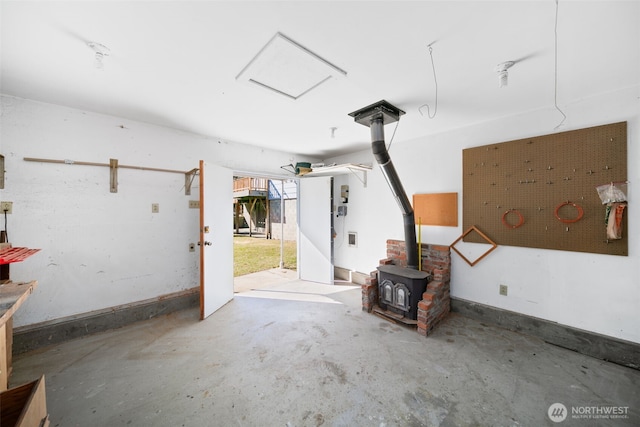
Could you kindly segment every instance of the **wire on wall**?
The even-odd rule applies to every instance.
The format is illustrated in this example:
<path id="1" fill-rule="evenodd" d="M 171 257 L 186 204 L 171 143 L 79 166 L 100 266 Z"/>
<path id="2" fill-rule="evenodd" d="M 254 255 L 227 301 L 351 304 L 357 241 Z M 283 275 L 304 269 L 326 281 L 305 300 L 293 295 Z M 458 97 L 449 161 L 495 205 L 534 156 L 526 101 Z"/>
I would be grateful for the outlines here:
<path id="1" fill-rule="evenodd" d="M 563 117 L 561 121 L 554 129 L 555 130 L 561 127 L 564 123 L 567 117 L 565 113 L 559 108 L 557 100 L 558 84 L 558 0 L 556 0 L 555 22 L 554 31 L 554 52 L 555 58 L 554 69 L 554 103 L 556 110 L 560 112 Z"/>
<path id="2" fill-rule="evenodd" d="M 428 46 L 431 61 L 433 74 L 435 86 L 435 101 L 433 114 L 431 114 L 430 107 L 428 103 L 424 104 L 418 108 L 420 114 L 424 116 L 423 110 L 426 106 L 427 112 L 427 116 L 431 119 L 433 119 L 437 113 L 438 99 L 438 86 L 434 61 L 432 52 L 433 50 L 431 45 Z"/>

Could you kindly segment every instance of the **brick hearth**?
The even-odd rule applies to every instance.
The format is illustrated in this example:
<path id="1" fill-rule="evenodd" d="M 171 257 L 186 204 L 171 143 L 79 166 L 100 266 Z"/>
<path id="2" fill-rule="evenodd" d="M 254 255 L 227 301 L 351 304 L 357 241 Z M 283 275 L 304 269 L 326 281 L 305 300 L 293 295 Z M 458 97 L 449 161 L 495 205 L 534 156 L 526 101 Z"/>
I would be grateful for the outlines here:
<path id="1" fill-rule="evenodd" d="M 429 335 L 435 327 L 450 311 L 450 291 L 451 263 L 450 248 L 447 246 L 427 244 L 421 244 L 422 270 L 431 274 L 432 278 L 418 305 L 418 315 L 417 332 L 424 336 Z M 378 302 L 378 271 L 374 270 L 362 286 L 362 309 L 370 313 Z M 387 265 L 391 264 L 406 267 L 406 253 L 404 241 L 389 239 L 387 243 L 387 258 L 380 261 L 380 265 Z"/>

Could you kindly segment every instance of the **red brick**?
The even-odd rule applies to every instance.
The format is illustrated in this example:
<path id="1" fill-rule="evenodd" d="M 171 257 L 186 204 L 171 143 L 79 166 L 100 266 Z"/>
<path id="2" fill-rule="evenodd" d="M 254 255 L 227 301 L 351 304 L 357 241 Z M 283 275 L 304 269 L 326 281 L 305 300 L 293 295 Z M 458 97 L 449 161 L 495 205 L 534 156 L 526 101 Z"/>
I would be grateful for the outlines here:
<path id="1" fill-rule="evenodd" d="M 418 309 L 428 311 L 432 307 L 432 303 L 423 300 L 418 303 Z"/>
<path id="2" fill-rule="evenodd" d="M 444 283 L 439 281 L 433 281 L 428 284 L 427 289 L 428 292 L 436 293 L 441 292 L 444 287 Z"/>
<path id="3" fill-rule="evenodd" d="M 422 294 L 422 300 L 428 303 L 432 302 L 435 296 L 435 294 L 431 292 L 428 291 Z"/>

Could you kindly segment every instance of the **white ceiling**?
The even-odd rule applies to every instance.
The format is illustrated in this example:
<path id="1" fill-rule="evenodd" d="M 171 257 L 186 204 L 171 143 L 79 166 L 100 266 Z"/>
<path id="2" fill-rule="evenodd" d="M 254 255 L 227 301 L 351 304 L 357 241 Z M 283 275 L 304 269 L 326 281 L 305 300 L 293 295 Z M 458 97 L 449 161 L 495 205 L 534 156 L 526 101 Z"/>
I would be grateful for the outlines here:
<path id="1" fill-rule="evenodd" d="M 369 147 L 369 130 L 353 121 L 347 114 L 384 98 L 404 111 L 393 143 L 533 110 L 554 108 L 555 61 L 554 56 L 556 0 L 520 1 L 170 1 L 1 1 L 1 93 L 161 125 L 216 138 L 266 147 L 320 159 Z M 560 107 L 594 95 L 640 84 L 640 1 L 580 1 L 560 0 L 558 4 L 557 44 L 558 48 L 557 99 Z M 344 78 L 333 78 L 295 100 L 235 78 L 278 31 L 348 73 Z M 101 43 L 111 50 L 102 70 L 96 69 L 89 41 Z M 496 65 L 509 59 L 517 62 L 509 71 L 509 87 L 499 89 Z M 434 113 L 436 89 L 428 47 L 431 43 L 437 79 L 438 103 L 436 118 L 430 119 L 422 105 L 428 103 Z"/>

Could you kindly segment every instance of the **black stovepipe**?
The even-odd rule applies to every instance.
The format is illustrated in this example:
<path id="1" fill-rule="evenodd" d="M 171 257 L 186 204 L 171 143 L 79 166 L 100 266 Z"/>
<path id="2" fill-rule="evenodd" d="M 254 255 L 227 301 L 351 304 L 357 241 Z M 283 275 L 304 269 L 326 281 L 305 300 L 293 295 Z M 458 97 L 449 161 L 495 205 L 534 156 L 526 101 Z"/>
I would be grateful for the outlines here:
<path id="1" fill-rule="evenodd" d="M 418 259 L 415 224 L 414 212 L 392 162 L 385 144 L 384 135 L 384 121 L 382 116 L 372 118 L 370 126 L 372 143 L 372 151 L 403 214 L 404 224 L 405 242 L 407 257 L 407 268 L 418 270 Z"/>

